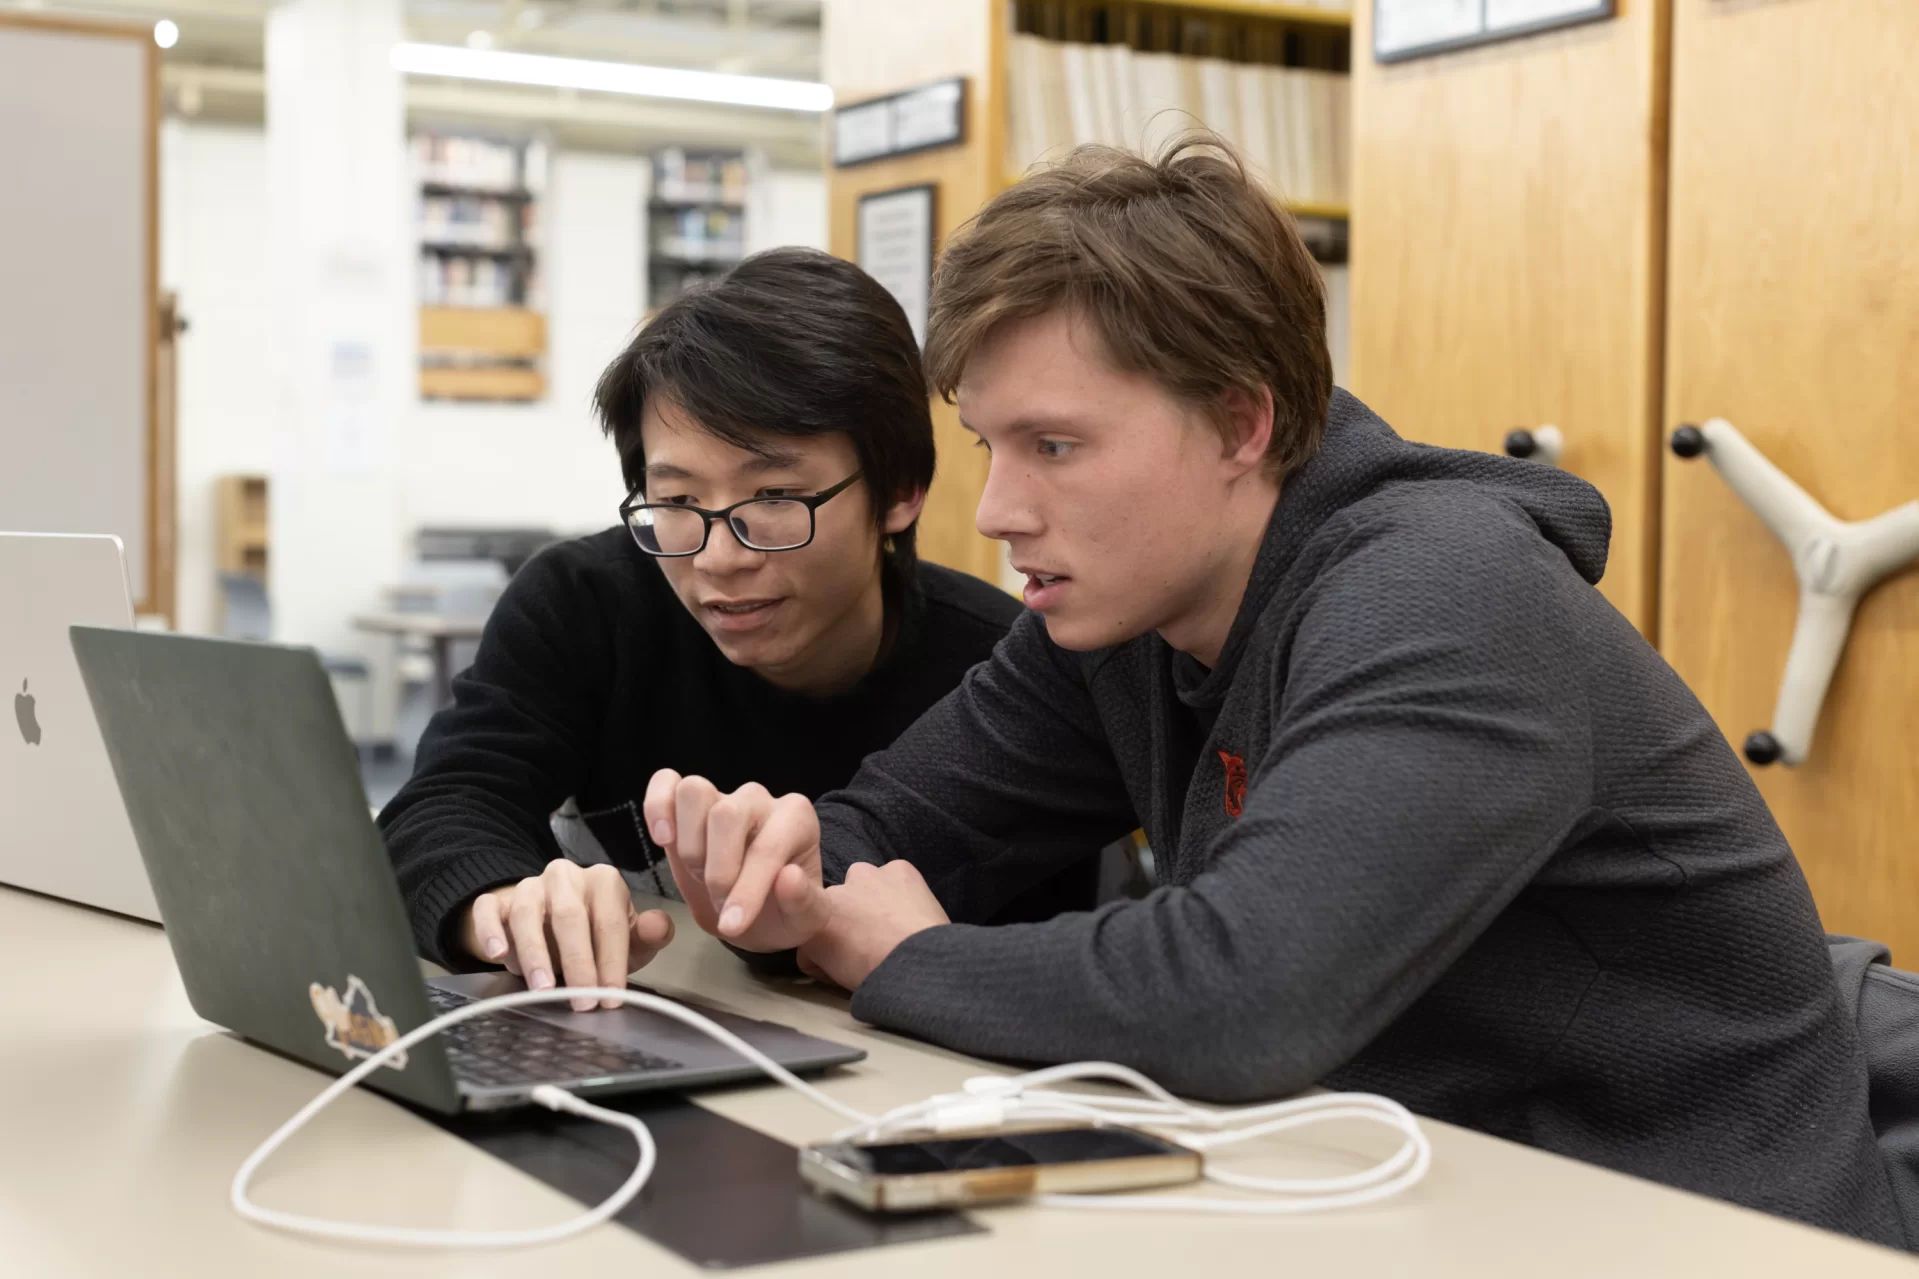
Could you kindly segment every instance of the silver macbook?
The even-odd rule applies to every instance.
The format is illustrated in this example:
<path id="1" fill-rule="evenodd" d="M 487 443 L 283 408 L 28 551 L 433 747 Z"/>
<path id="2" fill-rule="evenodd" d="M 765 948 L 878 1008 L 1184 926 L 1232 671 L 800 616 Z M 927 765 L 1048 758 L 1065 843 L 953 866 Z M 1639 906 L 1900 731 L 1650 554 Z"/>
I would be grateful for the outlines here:
<path id="1" fill-rule="evenodd" d="M 115 536 L 0 533 L 0 703 L 0 878 L 2 882 L 157 923 L 160 917 L 68 637 L 70 625 L 130 627 L 132 611 L 121 543 Z"/>

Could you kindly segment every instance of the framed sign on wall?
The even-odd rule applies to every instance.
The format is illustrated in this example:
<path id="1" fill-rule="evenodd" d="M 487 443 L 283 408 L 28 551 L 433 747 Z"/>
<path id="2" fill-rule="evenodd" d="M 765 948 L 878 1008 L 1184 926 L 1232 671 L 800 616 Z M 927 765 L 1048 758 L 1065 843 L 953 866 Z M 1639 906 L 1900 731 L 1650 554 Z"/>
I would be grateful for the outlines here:
<path id="1" fill-rule="evenodd" d="M 867 101 L 845 105 L 835 109 L 832 135 L 835 166 L 847 167 L 963 143 L 965 139 L 966 92 L 964 79 L 955 77 Z"/>
<path id="2" fill-rule="evenodd" d="M 905 311 L 917 341 L 924 347 L 935 244 L 936 185 L 925 183 L 860 195 L 858 201 L 856 224 L 856 258 L 858 265 L 892 293 Z"/>
<path id="3" fill-rule="evenodd" d="M 1374 0 L 1373 44 L 1375 60 L 1381 63 L 1402 61 L 1614 17 L 1618 0 Z"/>

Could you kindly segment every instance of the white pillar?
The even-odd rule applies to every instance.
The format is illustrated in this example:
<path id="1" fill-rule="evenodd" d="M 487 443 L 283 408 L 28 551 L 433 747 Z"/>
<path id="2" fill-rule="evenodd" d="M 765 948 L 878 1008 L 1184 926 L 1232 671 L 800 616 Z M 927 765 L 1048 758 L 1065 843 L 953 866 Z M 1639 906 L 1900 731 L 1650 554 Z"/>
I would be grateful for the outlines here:
<path id="1" fill-rule="evenodd" d="M 269 574 L 276 640 L 378 658 L 384 642 L 353 630 L 352 615 L 379 607 L 379 588 L 396 580 L 404 553 L 396 480 L 399 434 L 417 394 L 417 343 L 402 79 L 390 64 L 390 48 L 402 38 L 401 0 L 289 0 L 270 9 L 266 29 L 268 191 L 274 403 L 260 406 L 274 429 Z"/>

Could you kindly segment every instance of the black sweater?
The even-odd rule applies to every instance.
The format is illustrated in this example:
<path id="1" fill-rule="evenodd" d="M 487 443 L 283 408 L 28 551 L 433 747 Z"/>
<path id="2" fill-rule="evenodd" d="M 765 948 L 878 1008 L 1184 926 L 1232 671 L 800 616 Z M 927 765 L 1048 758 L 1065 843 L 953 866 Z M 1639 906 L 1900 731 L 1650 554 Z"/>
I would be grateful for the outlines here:
<path id="1" fill-rule="evenodd" d="M 1599 494 L 1574 477 L 1530 462 L 1410 445 L 1343 391 L 1334 398 L 1324 451 L 1286 484 L 1218 666 L 1209 673 L 1152 634 L 1095 654 L 1060 651 L 1032 615 L 946 700 L 820 807 L 829 879 L 855 861 L 910 856 L 957 922 L 907 938 L 856 992 L 855 1015 L 971 1053 L 1041 1062 L 1100 1059 L 1131 1063 L 1176 1091 L 1222 1101 L 1277 1097 L 1314 1084 L 1386 1092 L 1422 1114 L 1895 1246 L 1903 1242 L 1868 1116 L 1865 1067 L 1799 866 L 1750 779 L 1689 689 L 1592 586 L 1604 568 L 1610 516 Z M 971 927 L 1086 837 L 1140 824 L 1149 834 L 1163 884 L 1146 898 L 1012 928 Z"/>
<path id="2" fill-rule="evenodd" d="M 755 780 L 775 792 L 818 796 L 849 781 L 864 756 L 887 745 L 985 658 L 1022 609 L 1015 599 L 976 578 L 924 564 L 911 585 L 886 579 L 891 646 L 875 669 L 852 690 L 825 699 L 787 693 L 726 660 L 622 527 L 549 548 L 515 574 L 488 623 L 472 667 L 454 680 L 454 703 L 435 716 L 421 743 L 415 774 L 379 817 L 421 953 L 450 968 L 474 966 L 453 944 L 460 909 L 480 892 L 534 874 L 560 854 L 548 815 L 571 796 L 615 864 L 636 871 L 657 864 L 638 812 L 646 785 L 659 767 L 704 776 L 726 791 Z"/>

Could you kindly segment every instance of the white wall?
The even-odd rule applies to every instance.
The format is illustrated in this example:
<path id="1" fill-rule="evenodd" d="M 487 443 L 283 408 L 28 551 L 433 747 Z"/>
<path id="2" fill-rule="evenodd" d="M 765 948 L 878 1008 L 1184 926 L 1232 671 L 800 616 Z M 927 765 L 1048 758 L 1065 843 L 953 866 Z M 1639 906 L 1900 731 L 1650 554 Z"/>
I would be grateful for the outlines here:
<path id="1" fill-rule="evenodd" d="M 178 624 L 183 631 L 211 631 L 218 619 L 214 580 L 216 476 L 224 473 L 267 472 L 271 463 L 270 293 L 266 223 L 267 187 L 264 134 L 261 130 L 186 125 L 169 119 L 161 136 L 161 276 L 164 288 L 179 291 L 181 310 L 189 326 L 178 342 Z"/>
<path id="2" fill-rule="evenodd" d="M 0 27 L 0 236 L 0 528 L 119 535 L 136 603 L 151 603 L 146 434 L 149 423 L 148 378 L 152 363 L 146 225 L 146 129 L 153 104 L 141 93 L 144 41 L 121 34 L 99 39 L 9 24 Z"/>
<path id="3" fill-rule="evenodd" d="M 640 321 L 645 293 L 642 221 L 650 167 L 645 158 L 563 151 L 554 157 L 545 214 L 550 395 L 538 404 L 413 403 L 387 456 L 395 474 L 400 529 L 407 532 L 423 524 L 543 526 L 569 533 L 612 524 L 623 493 L 613 446 L 600 435 L 590 404 L 594 382 Z M 272 461 L 266 146 L 262 131 L 169 120 L 162 134 L 162 280 L 177 292 L 191 328 L 180 339 L 178 624 L 185 630 L 210 631 L 216 623 L 214 481 L 221 473 L 269 471 Z M 819 173 L 773 170 L 749 196 L 749 248 L 826 243 L 826 184 Z M 383 582 L 362 584 L 368 607 Z"/>
<path id="4" fill-rule="evenodd" d="M 391 66 L 390 50 L 405 32 L 401 0 L 282 0 L 267 11 L 265 28 L 267 215 L 274 391 L 269 573 L 274 639 L 375 658 L 391 645 L 354 628 L 351 618 L 379 603 L 373 586 L 397 578 L 405 556 L 393 455 L 399 449 L 417 393 L 417 254 L 413 226 L 417 196 L 409 187 L 403 77 Z"/>
<path id="5" fill-rule="evenodd" d="M 746 247 L 748 254 L 786 245 L 802 245 L 826 250 L 829 238 L 826 180 L 823 171 L 775 170 L 758 175 L 747 199 Z"/>
<path id="6" fill-rule="evenodd" d="M 549 324 L 548 397 L 536 404 L 420 403 L 415 410 L 399 459 L 403 527 L 437 524 L 520 525 L 577 533 L 613 524 L 624 492 L 614 451 L 594 421 L 591 399 L 594 383 L 642 318 L 644 291 L 643 207 L 648 193 L 648 163 L 644 158 L 562 152 L 554 157 L 544 211 L 546 298 Z"/>
<path id="7" fill-rule="evenodd" d="M 826 0 L 822 14 L 822 79 L 832 86 L 840 102 L 854 101 L 954 75 L 980 76 L 988 65 L 992 24 L 1004 20 L 1002 6 L 990 4 L 907 2 L 900 0 Z"/>

